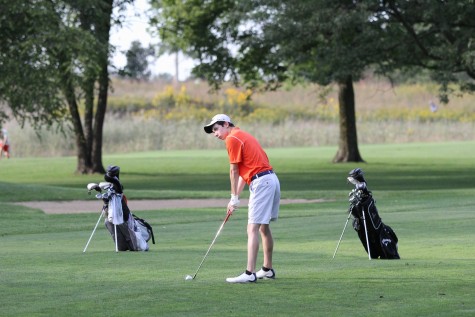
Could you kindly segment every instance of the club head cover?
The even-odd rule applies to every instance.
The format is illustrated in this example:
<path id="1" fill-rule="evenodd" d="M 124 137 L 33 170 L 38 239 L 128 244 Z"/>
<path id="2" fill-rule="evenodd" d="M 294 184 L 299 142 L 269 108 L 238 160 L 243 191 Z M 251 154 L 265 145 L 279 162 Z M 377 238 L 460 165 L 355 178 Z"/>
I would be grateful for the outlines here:
<path id="1" fill-rule="evenodd" d="M 119 180 L 120 179 L 116 176 L 110 176 L 107 172 L 104 176 L 105 181 L 112 183 L 116 192 L 120 194 L 123 193 L 123 187 Z"/>

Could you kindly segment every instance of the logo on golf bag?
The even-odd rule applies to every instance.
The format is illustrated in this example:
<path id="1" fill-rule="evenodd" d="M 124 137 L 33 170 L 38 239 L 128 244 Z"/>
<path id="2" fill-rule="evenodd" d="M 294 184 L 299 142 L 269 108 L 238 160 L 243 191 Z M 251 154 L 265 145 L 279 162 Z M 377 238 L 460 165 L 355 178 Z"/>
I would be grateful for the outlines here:
<path id="1" fill-rule="evenodd" d="M 382 239 L 381 242 L 383 245 L 388 246 L 391 242 L 392 244 L 392 240 L 390 239 Z"/>

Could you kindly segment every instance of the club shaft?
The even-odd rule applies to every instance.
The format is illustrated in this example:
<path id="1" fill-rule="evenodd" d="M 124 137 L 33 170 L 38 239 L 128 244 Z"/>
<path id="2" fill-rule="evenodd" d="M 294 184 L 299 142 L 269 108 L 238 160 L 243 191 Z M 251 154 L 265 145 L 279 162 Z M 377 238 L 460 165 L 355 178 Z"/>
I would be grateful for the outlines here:
<path id="1" fill-rule="evenodd" d="M 205 260 L 211 249 L 217 239 L 225 224 L 228 220 L 231 214 L 229 212 L 221 225 L 218 230 L 207 251 L 205 254 L 192 279 L 195 279 L 196 275 L 197 277 L 198 272 L 200 269 Z"/>

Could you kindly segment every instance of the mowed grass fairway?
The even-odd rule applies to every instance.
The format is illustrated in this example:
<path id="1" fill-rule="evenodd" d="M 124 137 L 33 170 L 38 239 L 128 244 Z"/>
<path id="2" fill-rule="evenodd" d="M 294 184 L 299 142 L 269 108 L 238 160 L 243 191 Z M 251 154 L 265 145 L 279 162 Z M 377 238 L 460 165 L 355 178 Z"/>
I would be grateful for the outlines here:
<path id="1" fill-rule="evenodd" d="M 195 280 L 185 282 L 184 277 L 195 272 L 225 216 L 224 208 L 133 211 L 153 224 L 157 242 L 149 252 L 115 253 L 112 240 L 101 222 L 86 253 L 82 252 L 100 214 L 101 202 L 97 200 L 97 213 L 48 215 L 41 211 L 12 204 L 19 201 L 56 200 L 96 200 L 87 194 L 86 183 L 102 181 L 102 175 L 73 175 L 76 158 L 13 159 L 0 161 L 0 214 L 1 224 L 0 247 L 0 316 L 412 316 L 475 316 L 475 142 L 380 145 L 362 145 L 360 150 L 366 164 L 331 164 L 331 159 L 336 152 L 335 147 L 280 149 L 267 149 L 268 154 L 281 182 L 283 198 L 325 199 L 323 203 L 282 205 L 279 220 L 272 225 L 275 242 L 274 263 L 278 279 L 243 285 L 227 285 L 224 278 L 242 273 L 246 263 L 246 236 L 247 210 L 245 205 L 231 217 L 210 252 Z M 115 164 L 121 166 L 121 178 L 130 203 L 135 199 L 192 198 L 229 198 L 228 166 L 226 150 L 207 151 L 171 151 L 104 156 L 104 165 Z M 370 260 L 349 223 L 336 257 L 332 257 L 347 217 L 348 193 L 352 188 L 346 181 L 347 171 L 361 166 L 376 200 L 380 216 L 398 235 L 401 260 Z"/>

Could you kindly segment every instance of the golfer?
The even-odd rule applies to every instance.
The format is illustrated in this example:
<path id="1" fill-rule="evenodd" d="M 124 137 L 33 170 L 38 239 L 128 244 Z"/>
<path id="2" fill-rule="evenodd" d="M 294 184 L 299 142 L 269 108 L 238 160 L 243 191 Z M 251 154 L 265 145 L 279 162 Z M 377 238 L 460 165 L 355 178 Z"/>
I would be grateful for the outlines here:
<path id="1" fill-rule="evenodd" d="M 280 199 L 280 183 L 270 164 L 266 154 L 257 140 L 250 134 L 241 130 L 232 123 L 230 118 L 224 114 L 215 115 L 209 124 L 204 127 L 205 132 L 225 141 L 230 163 L 231 198 L 226 211 L 231 214 L 239 207 L 239 197 L 245 185 L 248 184 L 250 193 L 248 209 L 248 218 L 247 233 L 248 237 L 247 256 L 247 267 L 245 272 L 238 276 L 225 279 L 230 283 L 243 283 L 254 282 L 258 279 L 275 279 L 272 258 L 274 244 L 269 222 L 278 218 Z M 264 257 L 262 267 L 256 274 L 256 262 L 259 249 L 259 232 L 262 240 Z"/>

